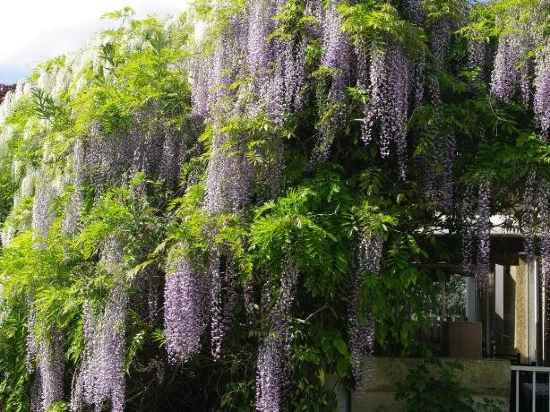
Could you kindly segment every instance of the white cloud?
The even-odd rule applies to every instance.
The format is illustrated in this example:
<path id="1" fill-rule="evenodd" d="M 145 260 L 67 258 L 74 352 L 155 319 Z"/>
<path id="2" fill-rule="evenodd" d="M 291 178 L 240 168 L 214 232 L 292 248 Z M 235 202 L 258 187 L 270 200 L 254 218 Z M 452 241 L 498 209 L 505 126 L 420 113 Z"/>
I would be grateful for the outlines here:
<path id="1" fill-rule="evenodd" d="M 108 23 L 99 19 L 103 14 L 130 5 L 140 17 L 152 14 L 163 16 L 177 14 L 185 8 L 186 0 L 3 0 L 2 5 L 2 17 L 0 21 L 0 76 L 0 82 L 12 82 L 28 74 L 35 65 L 52 57 L 79 49 L 97 32 L 106 27 Z"/>

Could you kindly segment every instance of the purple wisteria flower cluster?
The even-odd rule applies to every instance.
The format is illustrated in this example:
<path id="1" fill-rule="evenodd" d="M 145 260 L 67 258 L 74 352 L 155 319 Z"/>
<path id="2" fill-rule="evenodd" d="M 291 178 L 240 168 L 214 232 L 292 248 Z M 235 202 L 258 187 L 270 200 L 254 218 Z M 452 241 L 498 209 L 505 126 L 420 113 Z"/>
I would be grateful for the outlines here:
<path id="1" fill-rule="evenodd" d="M 450 19 L 444 18 L 437 21 L 432 27 L 430 39 L 430 48 L 434 62 L 435 74 L 430 78 L 429 87 L 431 101 L 434 106 L 438 106 L 442 103 L 440 85 L 437 77 L 438 73 L 444 68 L 446 59 L 449 51 L 452 23 Z"/>
<path id="2" fill-rule="evenodd" d="M 64 357 L 64 339 L 62 333 L 54 327 L 48 327 L 48 333 L 37 340 L 35 328 L 37 319 L 37 314 L 31 298 L 29 309 L 26 363 L 29 372 L 35 371 L 34 384 L 35 388 L 32 392 L 31 409 L 38 412 L 46 412 L 53 403 L 63 400 L 64 394 L 64 374 L 65 370 Z M 55 218 L 53 203 L 57 195 L 57 191 L 48 186 L 48 181 L 44 174 L 39 174 L 33 205 L 32 214 L 33 247 L 37 249 L 43 249 L 47 247 L 45 241 Z"/>
<path id="3" fill-rule="evenodd" d="M 491 198 L 490 182 L 484 182 L 480 184 L 479 191 L 478 211 L 477 232 L 479 244 L 477 254 L 477 265 L 475 274 L 477 282 L 484 288 L 488 286 L 488 279 L 490 272 L 490 256 L 491 246 L 490 242 L 491 226 L 491 210 L 490 206 Z"/>
<path id="4" fill-rule="evenodd" d="M 125 376 L 126 336 L 126 322 L 128 307 L 128 295 L 126 287 L 122 281 L 118 281 L 111 291 L 101 312 L 97 312 L 89 303 L 84 306 L 84 351 L 79 373 L 74 377 L 71 401 L 71 410 L 76 412 L 84 409 L 85 405 L 93 406 L 100 411 L 105 405 L 109 405 L 112 412 L 123 412 L 125 404 Z M 114 238 L 110 238 L 105 244 L 101 262 L 107 272 L 114 274 L 119 272 L 123 254 L 120 242 Z"/>
<path id="5" fill-rule="evenodd" d="M 521 91 L 522 101 L 528 100 L 528 95 L 530 87 L 526 87 L 525 82 L 527 81 L 526 64 L 525 60 L 527 51 L 525 41 L 518 36 L 509 35 L 500 37 L 491 81 L 491 91 L 494 96 L 505 102 L 509 102 Z"/>
<path id="6" fill-rule="evenodd" d="M 537 220 L 538 212 L 537 207 L 539 204 L 541 199 L 540 188 L 540 181 L 538 178 L 536 173 L 532 172 L 526 179 L 524 193 L 523 192 L 522 217 L 521 226 L 525 241 L 525 249 L 529 258 L 533 258 L 536 253 L 536 243 L 538 231 L 537 224 Z"/>
<path id="7" fill-rule="evenodd" d="M 501 101 L 509 102 L 518 97 L 525 107 L 532 107 L 542 134 L 545 139 L 550 138 L 550 50 L 548 39 L 535 28 L 537 21 L 524 24 L 512 33 L 500 37 L 492 74 L 491 89 L 492 94 Z M 538 7 L 543 8 L 549 6 L 541 1 Z M 534 13 L 536 17 L 545 14 Z M 534 50 L 535 58 L 531 57 Z M 542 47 L 535 46 L 542 43 Z"/>
<path id="8" fill-rule="evenodd" d="M 233 264 L 227 260 L 226 256 L 218 252 L 211 254 L 209 272 L 210 276 L 210 299 L 209 303 L 210 315 L 210 332 L 211 354 L 213 359 L 217 361 L 221 359 L 223 355 L 223 351 L 227 333 L 230 331 L 233 319 L 233 313 L 239 298 L 236 289 L 237 288 Z"/>
<path id="9" fill-rule="evenodd" d="M 231 137 L 221 133 L 216 133 L 213 140 L 212 154 L 208 166 L 208 171 L 206 184 L 207 190 L 206 194 L 205 209 L 211 214 L 241 211 L 250 201 L 254 172 L 249 160 L 246 155 L 244 143 L 235 142 L 234 147 L 228 148 L 227 145 L 233 145 Z"/>
<path id="10" fill-rule="evenodd" d="M 41 349 L 38 355 L 38 368 L 40 371 L 39 375 L 41 380 L 42 406 L 42 411 L 47 411 L 54 402 L 64 399 L 64 377 L 65 367 L 64 360 L 65 356 L 63 335 L 57 331 L 53 331 L 50 335 L 49 339 L 41 344 Z"/>
<path id="11" fill-rule="evenodd" d="M 357 257 L 356 268 L 353 270 L 350 288 L 351 296 L 348 312 L 349 336 L 349 344 L 351 353 L 352 371 L 355 383 L 358 384 L 361 380 L 362 361 L 365 355 L 372 355 L 374 352 L 375 336 L 375 323 L 371 314 L 367 313 L 365 320 L 362 315 L 361 295 L 363 280 L 366 274 L 372 274 L 377 275 L 380 270 L 381 260 L 383 249 L 383 239 L 380 235 L 361 234 L 357 248 Z"/>
<path id="12" fill-rule="evenodd" d="M 462 269 L 465 274 L 473 275 L 475 272 L 475 258 L 476 236 L 476 226 L 475 222 L 476 218 L 475 212 L 476 214 L 475 206 L 478 200 L 475 195 L 474 191 L 472 187 L 467 187 L 463 194 L 460 211 L 460 218 L 463 223 L 462 228 Z"/>
<path id="13" fill-rule="evenodd" d="M 468 42 L 468 64 L 469 68 L 478 70 L 479 72 L 477 76 L 480 79 L 485 79 L 485 76 L 488 63 L 489 51 L 489 45 L 482 41 L 477 41 L 473 40 Z"/>
<path id="14" fill-rule="evenodd" d="M 343 0 L 305 0 L 305 13 L 310 17 L 297 35 L 277 32 L 283 23 L 277 17 L 289 4 L 287 0 L 246 0 L 242 12 L 229 17 L 210 55 L 191 58 L 187 68 L 190 72 L 192 115 L 197 128 L 211 127 L 203 211 L 212 219 L 227 213 L 245 217 L 247 208 L 261 197 L 256 191 L 261 179 L 269 180 L 271 192 L 262 199 L 274 197 L 282 183 L 284 162 L 283 139 L 273 132 L 276 166 L 264 178 L 251 159 L 249 136 L 226 126 L 231 119 L 253 119 L 264 114 L 274 128 L 286 126 L 315 92 L 311 63 L 320 61 L 326 82 L 319 103 L 318 140 L 312 156 L 312 163 L 328 160 L 338 131 L 347 127 L 348 99 L 353 91 L 365 92 L 360 115 L 361 137 L 365 146 L 376 142 L 381 159 L 396 159 L 402 181 L 407 178 L 408 121 L 413 112 L 427 102 L 439 113 L 445 109 L 438 77 L 448 64 L 454 22 L 446 17 L 429 25 L 429 50 L 416 57 L 394 38 L 358 45 L 342 30 L 343 19 L 338 10 Z M 203 266 L 187 251 L 169 263 L 164 290 L 164 322 L 168 363 L 180 366 L 202 351 L 204 341 L 209 341 L 212 360 L 222 360 L 238 302 L 237 265 L 230 249 L 211 242 Z M 128 177 L 142 171 L 148 179 L 166 181 L 172 189 L 178 186 L 182 159 L 186 156 L 185 137 L 156 119 L 161 110 L 154 103 L 135 114 L 126 135 L 105 137 L 100 123 L 94 123 L 86 138 L 78 138 L 74 146 L 72 185 L 77 187 L 65 209 L 62 230 L 64 235 L 78 234 L 86 185 L 94 186 L 96 199 L 111 186 L 127 183 Z M 122 275 L 124 245 L 112 236 L 104 245 L 100 267 L 116 280 L 102 309 L 88 301 L 83 310 L 84 345 L 82 359 L 72 381 L 71 410 L 75 412 L 91 409 L 121 412 L 125 409 L 125 381 L 126 329 L 129 301 L 128 291 Z M 299 277 L 297 266 L 288 257 L 276 288 L 269 280 L 263 287 L 261 310 L 256 309 L 253 282 L 244 287 L 244 301 L 250 321 L 263 310 L 267 315 L 269 330 L 259 343 L 256 370 L 256 411 L 273 412 L 284 410 L 286 388 L 290 371 L 292 314 Z M 543 136 L 550 140 L 550 46 L 537 50 L 535 59 L 529 57 L 533 42 L 528 36 L 511 33 L 500 37 L 490 84 L 492 96 L 505 103 L 519 99 L 526 107 L 532 107 Z M 354 382 L 360 382 L 363 357 L 374 353 L 376 329 L 372 313 L 365 313 L 360 297 L 365 274 L 379 275 L 384 245 L 382 236 L 362 232 L 357 246 L 356 263 L 351 278 L 348 313 L 349 341 Z M 461 212 L 464 272 L 475 276 L 481 288 L 487 286 L 491 262 L 491 189 L 488 181 L 464 191 Z M 53 328 L 48 340 L 38 340 L 35 334 L 36 313 L 29 302 L 27 367 L 36 376 L 32 386 L 31 410 L 43 412 L 64 397 L 64 336 Z M 458 188 L 454 178 L 458 143 L 451 133 L 437 138 L 425 160 L 424 195 L 448 216 L 454 212 Z M 535 241 L 539 236 L 546 287 L 550 291 L 550 211 L 548 190 L 537 194 L 540 184 L 534 173 L 525 184 L 523 222 L 529 256 L 535 255 Z M 55 197 L 45 176 L 36 174 L 32 224 L 36 249 L 41 248 L 55 217 L 51 207 Z M 481 69 L 482 80 L 490 58 L 490 48 L 486 43 L 471 41 L 468 46 L 468 66 Z M 399 8 L 414 24 L 423 25 L 427 17 L 420 0 L 407 0 Z M 149 295 L 150 313 L 157 313 L 158 296 Z M 218 235 L 209 226 L 204 230 L 209 242 Z M 147 198 L 145 183 L 137 189 L 138 197 Z"/>
<path id="15" fill-rule="evenodd" d="M 361 81 L 369 84 L 369 101 L 365 108 L 365 116 L 362 123 L 362 138 L 366 145 L 372 141 L 377 132 L 379 136 L 379 149 L 382 157 L 388 157 L 392 146 L 395 146 L 400 165 L 400 174 L 403 179 L 406 173 L 405 159 L 407 148 L 407 124 L 409 109 L 410 74 L 408 58 L 401 46 L 392 45 L 382 49 L 376 48 L 371 51 L 370 75 L 369 81 Z"/>
<path id="16" fill-rule="evenodd" d="M 271 328 L 259 347 L 256 374 L 256 412 L 278 412 L 283 410 L 284 394 L 288 379 L 289 361 L 291 341 L 290 326 L 291 312 L 296 296 L 299 273 L 294 264 L 287 259 L 281 277 L 277 300 L 271 305 L 271 296 L 264 296 L 267 308 L 272 306 L 269 316 Z M 272 292 L 266 288 L 266 293 Z"/>
<path id="17" fill-rule="evenodd" d="M 537 54 L 536 75 L 534 82 L 535 90 L 533 106 L 543 135 L 547 140 L 550 139 L 550 46 L 546 45 L 544 49 Z"/>
<path id="18" fill-rule="evenodd" d="M 125 398 L 125 375 L 124 364 L 126 351 L 125 340 L 128 297 L 123 285 L 114 288 L 109 297 L 102 314 L 96 314 L 90 305 L 86 305 L 84 312 L 84 329 L 85 345 L 83 358 L 79 372 L 74 379 L 71 402 L 71 411 L 82 411 L 86 405 L 100 409 L 108 404 L 113 412 L 124 412 Z"/>
<path id="19" fill-rule="evenodd" d="M 323 55 L 321 59 L 321 65 L 331 70 L 330 79 L 330 85 L 327 98 L 327 112 L 320 114 L 323 120 L 319 130 L 319 140 L 314 155 L 314 162 L 327 160 L 330 154 L 330 150 L 337 130 L 343 126 L 346 109 L 344 103 L 346 96 L 346 88 L 351 85 L 352 75 L 351 70 L 354 63 L 354 51 L 350 41 L 347 36 L 342 30 L 342 19 L 336 8 L 340 1 L 332 0 L 321 17 L 322 25 Z"/>
<path id="20" fill-rule="evenodd" d="M 205 274 L 196 270 L 187 256 L 182 256 L 175 262 L 173 271 L 167 275 L 165 289 L 164 317 L 165 321 L 166 344 L 169 361 L 175 364 L 187 361 L 193 355 L 200 351 L 200 342 L 207 325 L 207 296 L 208 284 Z"/>
<path id="21" fill-rule="evenodd" d="M 466 188 L 462 198 L 461 217 L 463 223 L 462 235 L 463 269 L 464 273 L 474 276 L 480 287 L 485 288 L 488 284 L 488 278 L 491 268 L 491 243 L 490 239 L 492 226 L 491 221 L 491 191 L 489 182 L 483 181 L 479 186 L 477 191 L 470 187 Z"/>
<path id="22" fill-rule="evenodd" d="M 58 331 L 54 329 L 48 333 L 48 336 L 37 342 L 34 333 L 34 322 L 35 312 L 31 309 L 31 319 L 29 319 L 29 333 L 27 336 L 27 368 L 30 373 L 34 372 L 33 390 L 31 392 L 31 412 L 47 412 L 50 406 L 56 402 L 64 399 L 64 376 L 65 370 L 64 355 L 65 357 L 63 335 Z"/>

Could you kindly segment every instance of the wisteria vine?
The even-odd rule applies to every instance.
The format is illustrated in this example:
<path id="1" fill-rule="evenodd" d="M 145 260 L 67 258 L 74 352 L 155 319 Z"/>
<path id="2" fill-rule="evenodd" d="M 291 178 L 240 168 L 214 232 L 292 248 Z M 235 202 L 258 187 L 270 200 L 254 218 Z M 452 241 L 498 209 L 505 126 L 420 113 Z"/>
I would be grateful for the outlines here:
<path id="1" fill-rule="evenodd" d="M 383 240 L 381 236 L 374 234 L 361 234 L 357 248 L 356 266 L 352 274 L 351 287 L 351 297 L 348 312 L 349 336 L 349 343 L 351 354 L 352 371 L 354 380 L 356 384 L 360 383 L 362 378 L 362 361 L 365 355 L 373 356 L 375 341 L 375 323 L 371 313 L 367 314 L 366 319 L 363 319 L 362 310 L 361 292 L 364 278 L 366 274 L 377 275 L 380 270 L 381 261 L 383 249 Z"/>
<path id="2" fill-rule="evenodd" d="M 297 269 L 292 262 L 287 259 L 281 277 L 277 300 L 274 304 L 269 314 L 270 324 L 270 330 L 259 346 L 256 373 L 256 411 L 261 412 L 276 412 L 284 410 L 284 390 L 288 383 L 289 361 L 291 341 L 290 328 L 291 312 L 296 296 L 296 291 L 299 274 Z M 271 306 L 271 296 L 265 296 L 265 307 Z M 266 289 L 268 294 L 273 292 Z"/>
<path id="3" fill-rule="evenodd" d="M 330 83 L 325 111 L 321 113 L 322 121 L 320 125 L 320 138 L 314 154 L 314 161 L 324 161 L 328 159 L 335 134 L 343 125 L 346 109 L 344 102 L 346 95 L 346 89 L 351 81 L 351 71 L 354 55 L 350 41 L 342 30 L 342 20 L 337 10 L 338 1 L 331 1 L 322 19 L 322 29 L 324 54 L 321 59 L 321 64 L 331 70 Z"/>
<path id="4" fill-rule="evenodd" d="M 168 358 L 173 363 L 180 363 L 185 361 L 200 350 L 200 342 L 207 325 L 206 298 L 208 283 L 205 275 L 194 268 L 188 257 L 183 256 L 175 262 L 173 272 L 169 273 L 166 279 L 164 311 Z"/>
<path id="5" fill-rule="evenodd" d="M 128 294 L 124 282 L 119 281 L 110 292 L 103 309 L 99 311 L 87 303 L 84 307 L 84 354 L 79 374 L 75 376 L 71 400 L 71 410 L 76 412 L 82 410 L 86 405 L 101 409 L 107 404 L 113 412 L 123 412 L 126 404 L 125 391 L 126 386 L 124 365 L 126 352 L 126 327 L 128 304 Z M 109 238 L 105 244 L 102 260 L 102 264 L 108 272 L 115 274 L 120 271 L 122 251 L 120 242 L 115 238 Z"/>
<path id="6" fill-rule="evenodd" d="M 408 59 L 402 47 L 397 45 L 391 45 L 383 49 L 376 48 L 372 51 L 370 57 L 370 81 L 362 80 L 363 84 L 369 84 L 369 93 L 370 99 L 365 108 L 365 116 L 362 123 L 362 137 L 365 144 L 370 143 L 378 131 L 380 155 L 387 158 L 393 145 L 396 149 L 399 162 L 400 175 L 404 179 L 406 172 L 405 158 L 407 151 L 407 123 L 409 108 L 410 72 Z"/>
<path id="7" fill-rule="evenodd" d="M 357 151 L 346 170 L 360 171 L 365 182 L 371 166 L 396 168 L 401 178 L 399 189 L 417 189 L 406 168 L 417 159 L 415 130 L 410 129 L 412 116 L 435 113 L 429 122 L 454 107 L 443 81 L 464 80 L 455 73 L 453 47 L 459 23 L 448 15 L 434 22 L 420 0 L 408 0 L 394 8 L 400 23 L 411 22 L 428 36 L 421 39 L 425 46 L 415 57 L 403 39 L 390 35 L 360 43 L 347 30 L 342 8 L 359 2 L 262 0 L 244 2 L 242 9 L 230 16 L 224 15 L 221 34 L 213 40 L 211 53 L 196 53 L 181 59 L 190 83 L 189 109 L 163 123 L 166 108 L 152 98 L 128 116 L 128 123 L 118 131 L 95 119 L 77 133 L 60 133 L 72 146 L 72 153 L 65 147 L 35 152 L 33 162 L 14 161 L 12 177 L 21 184 L 12 200 L 15 206 L 32 198 L 32 206 L 22 214 L 20 226 L 7 227 L 3 235 L 4 248 L 19 233 L 31 228 L 35 251 L 47 250 L 47 237 L 60 216 L 60 234 L 76 244 L 89 207 L 94 207 L 110 187 L 127 187 L 130 175 L 142 174 L 146 178 L 131 192 L 147 204 L 149 193 L 162 186 L 171 195 L 182 194 L 193 183 L 204 183 L 205 194 L 197 208 L 211 222 L 228 214 L 249 223 L 255 211 L 252 207 L 274 199 L 284 187 L 293 187 L 302 171 L 311 176 L 327 167 L 329 158 L 341 154 L 334 138 L 356 130 L 356 140 L 370 146 L 376 142 L 378 155 L 369 150 Z M 262 305 L 254 304 L 261 286 L 248 278 L 240 296 L 240 269 L 230 248 L 217 242 L 220 228 L 205 224 L 201 232 L 207 245 L 201 257 L 180 239 L 166 241 L 173 253 L 165 269 L 163 309 L 156 291 L 147 296 L 151 325 L 164 314 L 165 347 L 170 367 L 184 367 L 209 344 L 210 359 L 220 368 L 242 303 L 251 329 L 263 315 L 269 326 L 257 345 L 255 409 L 259 411 L 284 411 L 290 371 L 292 314 L 300 275 L 296 263 L 287 257 L 276 288 L 270 278 L 262 287 Z M 38 316 L 31 296 L 27 305 L 27 373 L 33 374 L 30 410 L 43 412 L 65 397 L 64 380 L 73 375 L 70 410 L 124 410 L 126 405 L 125 356 L 131 300 L 123 268 L 125 261 L 135 263 L 112 233 L 85 262 L 112 280 L 100 304 L 87 294 L 80 318 L 83 326 L 83 346 L 79 364 L 67 374 L 65 353 L 68 336 L 53 326 L 47 330 L 47 338 L 35 336 Z M 418 171 L 410 170 L 412 179 L 418 177 L 421 195 L 462 232 L 463 271 L 486 288 L 491 267 L 491 207 L 499 205 L 500 198 L 493 199 L 490 181 L 464 189 L 458 175 L 469 159 L 460 155 L 468 144 L 462 130 L 438 133 Z M 467 68 L 480 71 L 474 86 L 488 82 L 487 103 L 496 116 L 518 102 L 522 113 L 534 115 L 536 131 L 547 143 L 550 138 L 550 49 L 529 26 L 500 35 L 494 60 L 490 42 L 468 40 Z M 365 273 L 378 275 L 384 251 L 383 237 L 366 231 L 359 238 L 352 271 L 347 316 L 353 380 L 360 383 L 362 360 L 375 352 L 375 320 L 360 300 Z M 533 172 L 524 183 L 521 223 L 528 257 L 541 256 L 546 290 L 550 291 L 550 215 L 544 177 Z M 253 142 L 245 131 L 230 129 L 233 123 L 266 117 L 265 135 Z M 72 68 L 53 76 L 42 75 L 35 82 L 54 93 L 69 83 Z M 33 145 L 28 135 L 48 122 L 43 119 L 22 132 L 22 142 L 10 142 L 12 130 L 1 128 L 0 145 Z M 30 83 L 19 85 L 0 108 L 1 122 L 12 102 L 32 95 Z M 94 62 L 81 63 L 107 83 L 112 72 Z M 155 253 L 146 270 L 164 280 L 163 262 Z M 275 161 L 263 159 L 255 150 L 262 145 L 273 148 Z M 282 32 L 286 17 L 299 19 L 297 32 Z M 192 177 L 181 173 L 191 156 L 197 164 Z M 68 159 L 61 171 L 51 165 L 67 154 Z M 164 198 L 155 207 L 160 211 L 169 201 Z M 73 258 L 68 247 L 62 263 Z M 136 244 L 140 235 L 125 233 Z M 55 211 L 67 191 L 68 201 Z M 309 165 L 300 170 L 302 159 L 310 159 Z M 265 194 L 260 187 L 267 182 L 270 187 Z M 68 92 L 86 80 L 78 79 Z M 457 94 L 478 93 L 472 88 Z M 114 118 L 127 116 L 122 109 Z M 346 149 L 356 150 L 355 141 Z M 462 205 L 454 205 L 461 194 Z M 191 135 L 203 133 L 203 140 Z M 161 291 L 160 279 L 155 290 Z"/>

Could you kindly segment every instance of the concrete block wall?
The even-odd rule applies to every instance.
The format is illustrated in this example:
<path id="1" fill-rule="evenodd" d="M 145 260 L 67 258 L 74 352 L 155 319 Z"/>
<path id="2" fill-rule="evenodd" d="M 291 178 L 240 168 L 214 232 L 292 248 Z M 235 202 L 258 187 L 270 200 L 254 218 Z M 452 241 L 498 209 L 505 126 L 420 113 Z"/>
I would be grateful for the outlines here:
<path id="1" fill-rule="evenodd" d="M 398 412 L 404 410 L 404 405 L 395 400 L 395 390 L 397 383 L 403 381 L 408 374 L 410 369 L 414 368 L 422 360 L 399 358 L 366 358 L 363 363 L 364 378 L 361 384 L 351 396 L 351 412 Z M 468 388 L 472 390 L 475 399 L 494 399 L 503 402 L 503 411 L 508 411 L 509 406 L 511 379 L 510 362 L 505 360 L 461 360 L 451 359 L 462 364 L 463 370 L 458 372 L 460 381 Z"/>

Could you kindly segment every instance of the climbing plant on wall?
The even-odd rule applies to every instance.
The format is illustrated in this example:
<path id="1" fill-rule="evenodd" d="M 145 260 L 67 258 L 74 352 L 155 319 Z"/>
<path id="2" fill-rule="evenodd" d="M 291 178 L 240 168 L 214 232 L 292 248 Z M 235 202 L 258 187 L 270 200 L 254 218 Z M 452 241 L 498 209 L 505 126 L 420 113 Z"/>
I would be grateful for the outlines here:
<path id="1" fill-rule="evenodd" d="M 485 287 L 490 266 L 491 214 L 505 215 L 526 234 L 526 251 L 542 255 L 545 274 L 550 263 L 548 178 L 550 95 L 549 8 L 548 0 L 497 0 L 476 3 L 459 0 L 357 1 L 335 0 L 199 0 L 176 20 L 136 19 L 129 7 L 106 15 L 116 26 L 98 35 L 91 46 L 74 55 L 58 57 L 37 67 L 0 105 L 0 218 L 3 223 L 0 263 L 0 407 L 8 411 L 171 410 L 335 410 L 335 385 L 351 388 L 362 380 L 361 360 L 374 354 L 411 355 L 425 352 L 416 338 L 435 302 L 437 274 L 428 263 L 441 255 Z M 444 230 L 450 234 L 446 242 L 436 235 Z"/>

